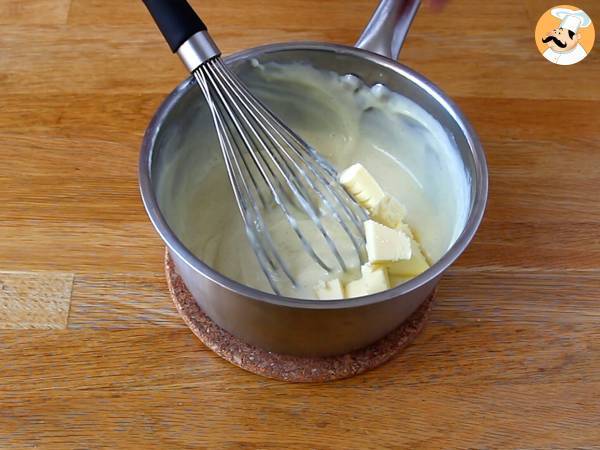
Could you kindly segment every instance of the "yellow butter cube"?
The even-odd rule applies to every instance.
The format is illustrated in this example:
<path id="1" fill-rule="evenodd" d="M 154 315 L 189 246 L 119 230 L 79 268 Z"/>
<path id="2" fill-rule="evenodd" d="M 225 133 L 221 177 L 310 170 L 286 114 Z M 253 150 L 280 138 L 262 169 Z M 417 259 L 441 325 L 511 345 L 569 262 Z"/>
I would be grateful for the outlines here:
<path id="1" fill-rule="evenodd" d="M 370 215 L 372 219 L 379 223 L 387 226 L 391 228 L 397 228 L 401 225 L 403 220 L 406 215 L 406 208 L 395 199 L 386 193 L 382 199 L 374 206 L 370 212 Z"/>
<path id="2" fill-rule="evenodd" d="M 402 222 L 393 228 L 395 228 L 402 231 L 412 239 L 415 239 L 414 232 L 413 234 L 412 230 L 409 225 L 404 222 Z"/>
<path id="3" fill-rule="evenodd" d="M 390 263 L 385 263 L 385 268 L 386 266 L 391 277 L 414 277 L 422 273 L 430 267 L 428 262 L 422 252 L 419 244 L 413 239 L 411 239 L 411 258 L 407 260 L 402 260 Z"/>
<path id="4" fill-rule="evenodd" d="M 393 262 L 401 260 L 407 260 L 411 258 L 411 240 L 409 236 L 401 230 L 389 228 L 372 220 L 368 220 L 364 222 L 366 239 L 366 246 L 369 263 L 382 263 Z"/>
<path id="5" fill-rule="evenodd" d="M 347 298 L 359 297 L 372 294 L 386 290 L 390 288 L 390 283 L 386 267 L 378 267 L 367 263 L 361 267 L 362 278 L 352 281 L 347 284 L 345 289 Z"/>
<path id="6" fill-rule="evenodd" d="M 327 300 L 344 299 L 344 289 L 342 283 L 340 279 L 334 279 L 319 283 L 315 290 L 318 299 L 323 300 Z"/>
<path id="7" fill-rule="evenodd" d="M 344 170 L 340 175 L 340 182 L 350 195 L 362 206 L 369 210 L 373 209 L 385 196 L 385 193 L 373 177 L 361 164 L 357 163 Z"/>

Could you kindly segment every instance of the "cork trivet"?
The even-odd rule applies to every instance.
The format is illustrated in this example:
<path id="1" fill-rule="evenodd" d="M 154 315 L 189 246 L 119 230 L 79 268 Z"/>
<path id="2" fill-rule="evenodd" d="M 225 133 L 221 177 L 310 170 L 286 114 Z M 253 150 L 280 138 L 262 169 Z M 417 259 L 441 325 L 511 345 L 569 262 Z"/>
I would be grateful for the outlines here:
<path id="1" fill-rule="evenodd" d="M 175 270 L 174 264 L 167 251 L 165 261 L 165 266 L 168 285 L 175 306 L 186 323 L 197 337 L 209 348 L 222 358 L 239 367 L 248 371 L 266 377 L 291 382 L 316 382 L 331 381 L 351 377 L 372 369 L 385 363 L 413 341 L 423 328 L 428 319 L 433 304 L 435 293 L 398 328 L 368 347 L 342 355 L 329 357 L 304 357 L 274 353 L 255 347 L 240 340 L 214 323 L 200 308 Z"/>

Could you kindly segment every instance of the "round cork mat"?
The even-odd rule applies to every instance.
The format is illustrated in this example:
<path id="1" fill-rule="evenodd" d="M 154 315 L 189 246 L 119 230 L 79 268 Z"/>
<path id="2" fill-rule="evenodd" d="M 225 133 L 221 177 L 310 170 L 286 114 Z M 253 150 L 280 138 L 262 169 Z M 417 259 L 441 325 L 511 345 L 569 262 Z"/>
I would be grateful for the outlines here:
<path id="1" fill-rule="evenodd" d="M 341 355 L 328 357 L 304 357 L 274 353 L 256 347 L 244 342 L 218 326 L 200 308 L 175 270 L 174 263 L 166 251 L 165 270 L 169 288 L 174 304 L 185 322 L 193 332 L 205 345 L 222 358 L 243 369 L 265 377 L 291 382 L 319 382 L 336 380 L 354 376 L 382 365 L 411 343 L 424 327 L 428 319 L 434 301 L 435 293 L 399 327 L 378 341 L 365 348 Z"/>

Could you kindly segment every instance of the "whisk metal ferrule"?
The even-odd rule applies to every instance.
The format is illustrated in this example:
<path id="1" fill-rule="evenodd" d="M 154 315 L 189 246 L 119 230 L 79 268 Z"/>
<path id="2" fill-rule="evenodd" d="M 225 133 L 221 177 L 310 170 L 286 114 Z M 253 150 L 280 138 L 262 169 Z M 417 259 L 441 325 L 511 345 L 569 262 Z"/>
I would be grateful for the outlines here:
<path id="1" fill-rule="evenodd" d="M 177 49 L 177 53 L 183 63 L 190 72 L 192 72 L 205 62 L 212 58 L 222 55 L 220 51 L 206 29 L 196 33 L 187 40 Z"/>

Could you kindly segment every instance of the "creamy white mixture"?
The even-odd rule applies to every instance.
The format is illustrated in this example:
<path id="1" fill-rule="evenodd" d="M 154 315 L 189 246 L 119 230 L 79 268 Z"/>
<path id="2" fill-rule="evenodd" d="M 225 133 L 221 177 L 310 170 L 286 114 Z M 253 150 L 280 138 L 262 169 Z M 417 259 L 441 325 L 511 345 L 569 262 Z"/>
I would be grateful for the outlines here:
<path id="1" fill-rule="evenodd" d="M 367 87 L 352 75 L 342 76 L 299 64 L 270 64 L 256 66 L 251 76 L 245 79 L 252 91 L 267 104 L 288 125 L 341 170 L 357 162 L 362 163 L 384 189 L 405 205 L 408 211 L 406 221 L 416 233 L 420 243 L 433 263 L 440 258 L 454 242 L 464 226 L 468 210 L 469 186 L 458 151 L 445 131 L 436 120 L 417 104 L 379 85 Z M 195 112 L 200 122 L 191 125 L 197 128 L 185 142 L 172 142 L 180 147 L 159 180 L 158 194 L 160 207 L 169 224 L 184 244 L 202 260 L 221 273 L 241 283 L 269 292 L 270 288 L 247 241 L 209 115 L 205 109 Z M 328 275 L 297 246 L 290 245 L 283 251 L 301 285 L 299 290 L 284 285 L 282 293 L 291 297 L 314 298 L 314 286 Z M 289 240 L 290 226 L 278 216 L 269 223 L 275 239 Z"/>

